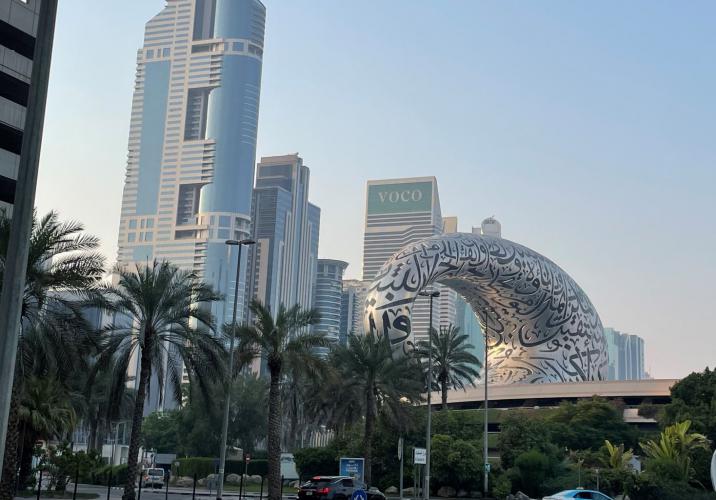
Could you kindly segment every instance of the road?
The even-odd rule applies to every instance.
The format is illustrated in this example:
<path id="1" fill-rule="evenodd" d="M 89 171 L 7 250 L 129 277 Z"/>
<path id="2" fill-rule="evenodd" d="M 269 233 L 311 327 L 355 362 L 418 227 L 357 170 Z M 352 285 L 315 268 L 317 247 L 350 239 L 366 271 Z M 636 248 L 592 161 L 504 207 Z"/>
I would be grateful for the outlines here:
<path id="1" fill-rule="evenodd" d="M 170 486 L 167 494 L 164 489 L 149 489 L 143 488 L 141 494 L 141 500 L 165 500 L 165 494 L 167 499 L 172 500 L 191 500 L 192 494 L 192 488 L 180 488 Z M 79 484 L 77 489 L 78 493 L 92 493 L 98 495 L 98 500 L 107 500 L 107 487 L 95 485 Z M 216 491 L 211 491 L 202 487 L 197 487 L 195 496 L 201 500 L 208 500 L 215 497 Z M 120 500 L 122 496 L 123 487 L 112 487 L 110 491 L 109 500 Z M 233 500 L 238 500 L 239 495 L 238 492 L 228 492 L 224 491 L 223 497 Z M 259 493 L 245 493 L 242 497 L 254 500 L 259 500 Z M 71 483 L 67 487 L 67 491 L 70 499 L 75 485 Z M 296 500 L 297 496 L 293 494 L 283 496 L 284 500 Z M 266 499 L 266 493 L 265 491 L 262 498 Z M 16 497 L 19 500 L 29 500 L 26 498 L 20 499 Z"/>

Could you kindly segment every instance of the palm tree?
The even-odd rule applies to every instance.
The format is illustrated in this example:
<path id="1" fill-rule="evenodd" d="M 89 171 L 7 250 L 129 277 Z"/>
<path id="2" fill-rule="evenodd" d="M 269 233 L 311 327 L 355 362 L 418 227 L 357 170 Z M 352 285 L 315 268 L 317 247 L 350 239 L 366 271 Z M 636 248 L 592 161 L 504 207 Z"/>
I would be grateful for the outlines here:
<path id="1" fill-rule="evenodd" d="M 702 449 L 709 450 L 709 440 L 702 434 L 688 432 L 692 421 L 686 420 L 667 427 L 661 433 L 658 440 L 649 440 L 641 444 L 641 447 L 647 457 L 652 459 L 668 461 L 674 464 L 680 472 L 681 476 L 684 481 L 688 481 L 694 471 L 691 465 L 691 455 L 697 449 Z"/>
<path id="2" fill-rule="evenodd" d="M 83 300 L 96 290 L 104 272 L 104 257 L 95 251 L 99 244 L 99 239 L 82 233 L 85 228 L 78 222 L 59 222 L 56 212 L 51 212 L 40 219 L 34 218 L 31 233 L 26 274 L 26 283 L 22 301 L 20 333 L 8 424 L 0 491 L 0 500 L 9 500 L 13 498 L 18 457 L 18 438 L 20 434 L 20 402 L 23 392 L 25 378 L 33 374 L 40 375 L 51 372 L 50 367 L 57 367 L 54 375 L 62 381 L 68 381 L 68 370 L 78 367 L 76 354 L 89 348 L 89 328 L 82 315 Z M 5 213 L 0 213 L 0 281 L 4 278 L 5 261 L 10 235 L 10 220 Z"/>
<path id="3" fill-rule="evenodd" d="M 307 372 L 319 372 L 323 367 L 324 362 L 316 353 L 316 348 L 329 346 L 328 341 L 323 334 L 310 332 L 310 326 L 316 324 L 320 317 L 315 309 L 307 310 L 295 305 L 289 308 L 281 305 L 275 319 L 270 310 L 255 299 L 250 305 L 250 310 L 253 316 L 253 324 L 240 327 L 238 331 L 243 350 L 252 350 L 266 359 L 270 376 L 269 395 L 268 428 L 268 496 L 270 500 L 281 500 L 281 484 L 280 465 L 282 417 L 281 386 L 283 370 L 288 366 L 303 366 Z"/>
<path id="4" fill-rule="evenodd" d="M 613 445 L 609 440 L 605 440 L 606 456 L 600 457 L 601 460 L 604 466 L 615 471 L 620 471 L 627 470 L 631 461 L 634 457 L 632 449 L 625 451 L 624 443 L 618 446 Z"/>
<path id="5" fill-rule="evenodd" d="M 478 358 L 472 354 L 473 346 L 467 342 L 468 336 L 459 333 L 460 329 L 451 324 L 446 327 L 441 325 L 439 333 L 431 327 L 430 338 L 432 345 L 432 353 L 433 379 L 435 386 L 430 390 L 441 389 L 442 410 L 447 410 L 447 398 L 448 390 L 465 389 L 466 384 L 474 386 L 475 380 L 479 379 L 479 370 L 481 364 Z M 430 346 L 428 341 L 419 341 L 415 354 L 422 359 L 427 359 Z"/>
<path id="6" fill-rule="evenodd" d="M 114 314 L 114 322 L 106 327 L 107 334 L 103 340 L 95 369 L 112 369 L 114 374 L 110 397 L 114 399 L 123 389 L 130 360 L 139 358 L 128 458 L 127 480 L 123 495 L 124 500 L 134 500 L 139 445 L 144 406 L 152 376 L 156 378 L 161 399 L 165 384 L 170 384 L 175 398 L 181 402 L 182 367 L 186 368 L 190 381 L 207 390 L 211 380 L 224 377 L 224 350 L 220 338 L 214 335 L 215 328 L 209 305 L 220 298 L 210 286 L 200 281 L 195 274 L 182 270 L 167 262 L 154 262 L 149 265 L 137 265 L 134 270 L 117 268 L 118 286 L 107 285 L 103 287 L 105 295 L 101 305 Z"/>
<path id="7" fill-rule="evenodd" d="M 332 394 L 334 406 L 331 411 L 341 419 L 347 417 L 343 406 L 348 405 L 353 412 L 357 406 L 364 419 L 364 431 L 363 442 L 365 466 L 365 483 L 370 485 L 371 479 L 372 443 L 378 411 L 383 410 L 388 417 L 396 421 L 404 420 L 406 410 L 405 401 L 414 402 L 420 400 L 423 387 L 418 363 L 411 356 L 393 359 L 391 347 L 386 337 L 377 338 L 372 331 L 368 335 L 350 336 L 348 345 L 339 347 L 331 354 L 330 362 L 339 371 L 342 388 Z"/>

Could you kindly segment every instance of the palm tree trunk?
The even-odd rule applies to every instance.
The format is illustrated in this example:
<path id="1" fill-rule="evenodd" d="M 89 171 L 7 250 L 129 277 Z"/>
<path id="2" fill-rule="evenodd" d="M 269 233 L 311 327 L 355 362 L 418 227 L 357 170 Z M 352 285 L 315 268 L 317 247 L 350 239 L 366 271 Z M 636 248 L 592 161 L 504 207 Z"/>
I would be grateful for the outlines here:
<path id="1" fill-rule="evenodd" d="M 448 410 L 447 400 L 448 396 L 448 387 L 446 382 L 442 380 L 441 385 L 441 390 L 442 410 L 445 410 L 444 411 Z"/>
<path id="2" fill-rule="evenodd" d="M 364 479 L 367 487 L 371 485 L 372 475 L 372 442 L 375 426 L 375 416 L 374 412 L 375 404 L 375 397 L 372 385 L 368 389 L 366 395 L 366 412 L 364 436 Z"/>
<path id="3" fill-rule="evenodd" d="M 19 401 L 21 384 L 20 369 L 19 371 L 20 364 L 19 359 L 16 365 L 12 388 L 10 412 L 7 427 L 2 473 L 2 478 L 0 482 L 0 500 L 13 500 L 15 491 L 18 456 L 19 422 Z"/>
<path id="4" fill-rule="evenodd" d="M 135 500 L 135 481 L 137 477 L 137 466 L 140 436 L 146 393 L 146 388 L 149 382 L 151 374 L 151 362 L 149 349 L 145 344 L 145 348 L 141 350 L 140 373 L 139 384 L 135 400 L 127 463 L 127 477 L 122 498 L 124 500 Z"/>
<path id="5" fill-rule="evenodd" d="M 281 479 L 280 468 L 281 438 L 281 398 L 279 382 L 280 372 L 271 369 L 270 377 L 269 400 L 268 431 L 268 500 L 281 500 Z"/>
<path id="6" fill-rule="evenodd" d="M 88 451 L 97 449 L 98 425 L 98 419 L 92 418 L 90 421 L 90 427 L 88 441 Z"/>

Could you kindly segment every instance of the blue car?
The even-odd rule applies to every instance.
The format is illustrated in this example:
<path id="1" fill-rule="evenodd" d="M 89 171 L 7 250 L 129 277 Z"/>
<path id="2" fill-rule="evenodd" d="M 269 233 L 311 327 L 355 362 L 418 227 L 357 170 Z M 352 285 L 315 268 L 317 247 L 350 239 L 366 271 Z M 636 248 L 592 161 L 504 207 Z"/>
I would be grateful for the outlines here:
<path id="1" fill-rule="evenodd" d="M 557 500 L 580 499 L 605 500 L 613 500 L 612 498 L 602 493 L 592 490 L 576 489 L 574 490 L 566 490 L 543 498 L 543 500 Z"/>

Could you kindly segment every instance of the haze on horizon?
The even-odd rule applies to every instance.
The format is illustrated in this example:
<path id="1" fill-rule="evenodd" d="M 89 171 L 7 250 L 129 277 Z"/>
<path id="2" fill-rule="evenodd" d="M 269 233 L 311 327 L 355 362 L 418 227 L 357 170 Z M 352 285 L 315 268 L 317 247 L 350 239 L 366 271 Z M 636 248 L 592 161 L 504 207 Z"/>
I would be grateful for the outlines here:
<path id="1" fill-rule="evenodd" d="M 575 278 L 594 303 L 605 325 L 645 338 L 648 371 L 657 378 L 680 377 L 716 363 L 716 335 L 711 317 L 716 269 L 716 139 L 716 62 L 715 3 L 701 1 L 684 4 L 647 2 L 580 4 L 563 1 L 540 3 L 407 0 L 354 2 L 266 0 L 267 18 L 257 157 L 299 152 L 311 170 L 311 201 L 322 208 L 320 256 L 349 261 L 347 276 L 360 278 L 366 180 L 371 179 L 435 175 L 444 216 L 457 215 L 462 232 L 492 214 L 502 222 L 503 236 L 545 254 Z M 141 47 L 144 24 L 164 6 L 164 0 L 133 0 L 125 2 L 63 2 L 59 8 L 37 199 L 38 211 L 58 210 L 62 218 L 80 219 L 91 233 L 100 237 L 110 263 L 115 257 L 137 48 Z"/>

